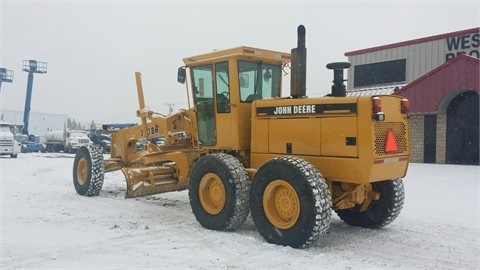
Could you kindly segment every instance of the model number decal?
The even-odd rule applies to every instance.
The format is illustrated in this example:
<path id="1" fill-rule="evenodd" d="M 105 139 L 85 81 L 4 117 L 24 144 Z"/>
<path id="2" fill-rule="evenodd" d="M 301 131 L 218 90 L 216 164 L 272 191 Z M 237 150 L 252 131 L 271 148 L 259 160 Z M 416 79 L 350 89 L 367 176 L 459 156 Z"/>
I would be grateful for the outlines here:
<path id="1" fill-rule="evenodd" d="M 150 135 L 154 134 L 158 134 L 159 133 L 159 129 L 157 125 L 150 127 L 147 129 L 147 136 Z M 144 135 L 145 137 L 144 133 L 143 128 L 142 130 L 140 130 L 142 138 Z"/>

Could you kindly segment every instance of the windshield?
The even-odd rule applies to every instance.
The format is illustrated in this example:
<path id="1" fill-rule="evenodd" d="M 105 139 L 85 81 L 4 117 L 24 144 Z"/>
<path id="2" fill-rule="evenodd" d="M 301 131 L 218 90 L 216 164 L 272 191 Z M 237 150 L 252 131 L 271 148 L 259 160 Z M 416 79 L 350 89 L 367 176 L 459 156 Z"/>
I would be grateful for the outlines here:
<path id="1" fill-rule="evenodd" d="M 263 99 L 276 97 L 280 97 L 281 89 L 281 65 L 274 65 L 258 62 L 238 61 L 239 80 L 240 90 L 240 98 L 242 102 L 251 102 L 257 99 Z"/>

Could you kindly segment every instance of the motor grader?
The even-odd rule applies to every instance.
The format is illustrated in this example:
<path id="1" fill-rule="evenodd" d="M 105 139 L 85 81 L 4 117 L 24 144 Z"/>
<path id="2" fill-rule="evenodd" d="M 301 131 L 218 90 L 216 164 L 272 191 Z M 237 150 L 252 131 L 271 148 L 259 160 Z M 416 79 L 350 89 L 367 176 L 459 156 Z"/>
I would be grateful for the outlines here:
<path id="1" fill-rule="evenodd" d="M 400 213 L 404 200 L 404 188 L 401 178 L 405 176 L 410 156 L 408 114 L 408 100 L 393 95 L 347 96 L 342 72 L 351 65 L 345 62 L 327 64 L 335 73 L 331 93 L 323 97 L 306 97 L 306 63 L 305 28 L 301 24 L 298 28 L 298 44 L 290 53 L 286 53 L 249 47 L 240 47 L 212 52 L 183 59 L 184 65 L 178 69 L 177 80 L 186 84 L 189 108 L 167 116 L 152 111 L 145 104 L 140 72 L 135 74 L 138 95 L 140 124 L 128 128 L 113 130 L 104 125 L 105 130 L 111 133 L 111 157 L 105 160 L 99 148 L 92 146 L 81 148 L 76 154 L 73 167 L 73 180 L 76 191 L 81 195 L 94 196 L 99 194 L 104 180 L 104 173 L 121 170 L 126 178 L 127 198 L 187 189 L 192 211 L 198 222 L 205 228 L 224 231 L 235 230 L 244 223 L 250 213 L 257 229 L 267 242 L 298 248 L 308 247 L 328 231 L 333 210 L 347 224 L 369 228 L 380 228 L 392 222 Z M 289 71 L 291 75 L 290 97 L 282 97 L 282 77 Z"/>

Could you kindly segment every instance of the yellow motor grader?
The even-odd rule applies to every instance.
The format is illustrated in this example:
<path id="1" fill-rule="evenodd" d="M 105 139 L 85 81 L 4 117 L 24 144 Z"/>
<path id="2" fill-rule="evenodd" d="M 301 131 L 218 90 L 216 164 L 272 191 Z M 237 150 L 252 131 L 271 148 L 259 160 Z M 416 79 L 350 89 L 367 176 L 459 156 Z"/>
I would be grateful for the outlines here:
<path id="1" fill-rule="evenodd" d="M 244 223 L 250 213 L 258 231 L 267 242 L 298 248 L 308 247 L 328 231 L 333 209 L 346 224 L 368 228 L 380 228 L 392 222 L 400 213 L 404 200 L 404 188 L 401 178 L 405 176 L 410 156 L 408 115 L 409 101 L 395 95 L 346 96 L 343 73 L 351 64 L 344 62 L 327 64 L 334 74 L 332 90 L 326 97 L 306 97 L 306 63 L 305 28 L 301 24 L 298 28 L 298 45 L 289 53 L 246 47 L 240 47 L 184 58 L 184 65 L 178 69 L 177 80 L 181 83 L 186 83 L 189 108 L 167 116 L 152 111 L 145 104 L 140 72 L 135 74 L 140 109 L 136 113 L 142 123 L 128 128 L 111 130 L 107 124 L 103 129 L 111 133 L 111 157 L 105 161 L 100 149 L 94 146 L 84 147 L 77 151 L 73 167 L 73 180 L 76 191 L 83 196 L 95 196 L 100 193 L 106 172 L 121 170 L 126 178 L 127 198 L 187 189 L 193 214 L 203 227 L 214 230 L 235 230 Z M 289 71 L 291 75 L 290 97 L 282 97 L 282 76 Z"/>

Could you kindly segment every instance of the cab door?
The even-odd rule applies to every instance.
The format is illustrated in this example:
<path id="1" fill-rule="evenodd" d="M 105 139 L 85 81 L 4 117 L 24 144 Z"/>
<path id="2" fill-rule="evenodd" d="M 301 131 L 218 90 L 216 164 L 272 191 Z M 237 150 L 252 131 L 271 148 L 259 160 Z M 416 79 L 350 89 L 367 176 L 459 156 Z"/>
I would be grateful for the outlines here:
<path id="1" fill-rule="evenodd" d="M 224 149 L 232 149 L 232 120 L 231 111 L 230 88 L 230 78 L 229 74 L 228 61 L 224 61 L 217 63 L 199 66 L 192 68 L 192 78 L 193 94 L 195 106 L 195 113 L 197 121 L 198 139 L 200 145 L 207 148 Z"/>
<path id="2" fill-rule="evenodd" d="M 214 63 L 215 81 L 215 97 L 216 121 L 217 141 L 215 147 L 218 149 L 233 149 L 233 141 L 236 136 L 234 135 L 236 131 L 233 124 L 234 122 L 232 118 L 232 98 L 231 94 L 232 84 L 231 76 L 229 76 L 229 65 L 227 61 Z"/>
<path id="3" fill-rule="evenodd" d="M 213 66 L 209 64 L 192 68 L 192 86 L 197 126 L 198 134 L 198 141 L 201 146 L 213 146 L 216 142 L 215 113 L 213 83 Z"/>

